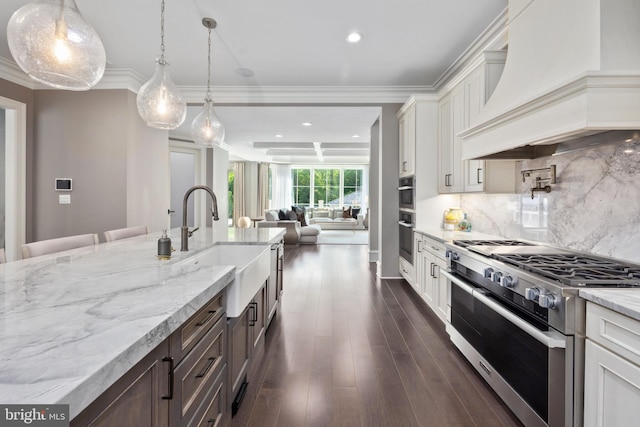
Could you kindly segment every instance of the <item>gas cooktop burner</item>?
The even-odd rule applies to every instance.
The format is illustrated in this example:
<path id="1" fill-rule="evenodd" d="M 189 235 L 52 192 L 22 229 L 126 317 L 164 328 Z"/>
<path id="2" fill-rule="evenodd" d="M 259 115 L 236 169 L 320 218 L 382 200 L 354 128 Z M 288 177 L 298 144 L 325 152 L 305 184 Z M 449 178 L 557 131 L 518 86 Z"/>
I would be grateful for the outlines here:
<path id="1" fill-rule="evenodd" d="M 472 246 L 534 246 L 534 244 L 526 242 L 515 240 L 454 240 L 453 243 L 459 246 L 465 247 Z"/>
<path id="2" fill-rule="evenodd" d="M 640 287 L 640 267 L 628 266 L 610 260 L 574 254 L 549 254 L 545 255 L 539 254 L 492 254 L 493 258 L 516 266 L 528 271 L 556 280 L 567 285 L 584 287 L 595 286 L 630 287 Z"/>

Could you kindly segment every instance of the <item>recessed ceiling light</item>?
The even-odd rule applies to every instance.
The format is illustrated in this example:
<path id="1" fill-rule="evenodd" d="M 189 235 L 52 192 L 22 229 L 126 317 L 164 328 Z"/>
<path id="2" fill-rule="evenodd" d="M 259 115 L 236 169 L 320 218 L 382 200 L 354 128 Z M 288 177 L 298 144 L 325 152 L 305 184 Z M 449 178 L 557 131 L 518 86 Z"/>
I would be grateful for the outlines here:
<path id="1" fill-rule="evenodd" d="M 253 77 L 255 73 L 251 70 L 247 68 L 240 68 L 236 70 L 236 73 L 242 77 L 244 77 L 248 78 Z"/>
<path id="2" fill-rule="evenodd" d="M 357 135 L 352 135 L 352 138 L 358 138 L 361 136 L 359 135 L 355 134 Z"/>
<path id="3" fill-rule="evenodd" d="M 303 121 L 302 126 L 306 126 L 307 127 L 312 126 L 312 123 L 308 122 L 304 122 Z"/>
<path id="4" fill-rule="evenodd" d="M 277 138 L 281 138 L 284 136 L 281 134 L 275 134 L 274 136 Z"/>
<path id="5" fill-rule="evenodd" d="M 357 32 L 350 32 L 346 38 L 346 40 L 350 43 L 356 43 L 360 42 L 362 38 L 362 34 L 361 34 Z"/>

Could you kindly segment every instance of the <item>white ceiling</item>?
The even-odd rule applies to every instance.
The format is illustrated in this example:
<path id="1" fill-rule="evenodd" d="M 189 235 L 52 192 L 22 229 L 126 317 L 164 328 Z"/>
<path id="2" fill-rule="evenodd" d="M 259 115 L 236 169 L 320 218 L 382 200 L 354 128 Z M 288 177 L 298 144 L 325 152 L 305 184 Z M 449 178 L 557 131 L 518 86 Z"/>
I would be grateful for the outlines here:
<path id="1" fill-rule="evenodd" d="M 250 87 L 255 90 L 272 87 L 345 88 L 364 87 L 407 87 L 428 90 L 456 59 L 507 6 L 507 0 L 326 0 L 316 2 L 295 0 L 165 0 L 165 54 L 171 65 L 171 74 L 176 84 L 183 87 L 205 87 L 207 77 L 207 31 L 201 24 L 202 17 L 212 17 L 219 23 L 213 34 L 213 69 L 214 101 L 216 88 Z M 253 160 L 300 161 L 300 156 L 266 156 L 266 149 L 256 150 L 251 147 L 253 142 L 294 143 L 333 142 L 366 144 L 370 142 L 369 130 L 379 112 L 375 107 L 255 106 L 217 106 L 216 110 L 227 131 L 225 142 L 232 147 L 232 154 Z M 80 10 L 101 36 L 107 53 L 108 68 L 134 70 L 145 80 L 152 76 L 155 56 L 160 52 L 160 0 L 75 0 Z M 362 151 L 345 150 L 342 155 L 332 156 L 330 151 L 323 151 L 326 162 L 367 162 L 368 155 L 361 156 Z M 26 0 L 1 0 L 0 21 L 4 29 L 13 11 L 30 2 Z M 190 105 L 186 122 L 173 136 L 188 138 L 190 123 L 200 109 Z M 6 41 L 6 31 L 0 33 L 0 57 L 12 59 Z M 361 32 L 364 39 L 358 44 L 348 44 L 344 39 L 351 30 Z M 236 71 L 242 68 L 253 70 L 253 77 L 242 77 Z M 316 156 L 301 156 L 312 163 Z M 301 122 L 312 122 L 310 127 L 302 127 Z"/>

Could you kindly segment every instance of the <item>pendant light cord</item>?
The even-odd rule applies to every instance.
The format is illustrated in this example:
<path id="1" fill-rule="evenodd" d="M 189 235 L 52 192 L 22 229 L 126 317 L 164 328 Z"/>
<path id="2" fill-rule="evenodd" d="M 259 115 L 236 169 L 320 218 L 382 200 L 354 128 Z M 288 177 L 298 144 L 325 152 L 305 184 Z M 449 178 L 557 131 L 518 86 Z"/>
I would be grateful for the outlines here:
<path id="1" fill-rule="evenodd" d="M 208 102 L 212 101 L 211 94 L 210 86 L 211 80 L 211 29 L 209 26 L 208 31 L 208 74 L 207 89 L 205 101 Z"/>
<path id="2" fill-rule="evenodd" d="M 161 2 L 161 43 L 160 47 L 161 49 L 161 53 L 160 57 L 162 62 L 164 63 L 164 50 L 165 52 L 164 36 L 165 30 L 164 25 L 164 21 L 165 1 L 163 0 Z"/>

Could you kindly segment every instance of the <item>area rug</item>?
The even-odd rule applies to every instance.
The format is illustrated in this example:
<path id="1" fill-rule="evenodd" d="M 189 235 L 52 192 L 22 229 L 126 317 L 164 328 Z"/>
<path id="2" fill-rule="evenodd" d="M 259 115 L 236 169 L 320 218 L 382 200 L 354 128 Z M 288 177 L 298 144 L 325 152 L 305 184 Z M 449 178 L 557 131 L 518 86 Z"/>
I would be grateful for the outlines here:
<path id="1" fill-rule="evenodd" d="M 355 234 L 353 230 L 322 230 L 318 237 L 317 244 L 351 245 L 367 245 L 369 242 L 369 235 L 368 230 L 355 230 Z"/>

